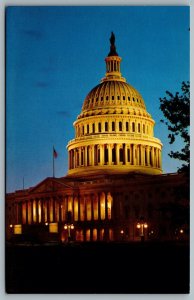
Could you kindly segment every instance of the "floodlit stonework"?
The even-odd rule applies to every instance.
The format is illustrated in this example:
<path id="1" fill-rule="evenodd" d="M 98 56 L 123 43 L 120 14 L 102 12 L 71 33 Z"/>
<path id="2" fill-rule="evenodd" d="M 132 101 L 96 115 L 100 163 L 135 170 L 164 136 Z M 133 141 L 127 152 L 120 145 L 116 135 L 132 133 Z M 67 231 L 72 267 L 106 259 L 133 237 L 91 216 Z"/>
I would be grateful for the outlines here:
<path id="1" fill-rule="evenodd" d="M 184 174 L 162 174 L 162 165 L 161 158 L 162 142 L 154 136 L 154 121 L 146 109 L 145 103 L 140 93 L 127 83 L 121 74 L 120 69 L 121 60 L 116 51 L 114 34 L 110 40 L 111 44 L 109 55 L 105 58 L 106 66 L 106 73 L 100 84 L 93 88 L 85 98 L 81 112 L 74 123 L 75 131 L 75 138 L 69 142 L 67 146 L 69 157 L 69 168 L 67 176 L 60 178 L 48 177 L 34 187 L 6 194 L 6 239 L 14 241 L 22 240 L 44 242 L 52 241 L 63 242 L 71 240 L 76 241 L 139 241 L 155 239 L 176 239 L 188 237 L 188 228 L 184 221 L 178 225 L 172 217 L 172 212 L 168 208 L 180 204 L 187 207 L 188 199 L 184 196 L 180 199 L 178 191 L 187 184 Z"/>

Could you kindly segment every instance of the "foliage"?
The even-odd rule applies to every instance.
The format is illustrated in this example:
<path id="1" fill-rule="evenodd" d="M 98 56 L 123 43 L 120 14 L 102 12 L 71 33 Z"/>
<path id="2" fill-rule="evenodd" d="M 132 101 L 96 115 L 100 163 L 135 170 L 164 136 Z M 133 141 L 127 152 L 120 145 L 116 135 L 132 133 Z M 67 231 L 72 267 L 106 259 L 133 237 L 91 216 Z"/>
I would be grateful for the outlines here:
<path id="1" fill-rule="evenodd" d="M 190 137 L 189 133 L 190 119 L 190 82 L 182 82 L 182 88 L 181 86 L 182 93 L 176 92 L 175 96 L 170 92 L 166 90 L 167 98 L 160 98 L 160 109 L 161 109 L 166 120 L 161 120 L 162 123 L 166 124 L 170 132 L 168 136 L 171 145 L 175 142 L 177 136 L 180 136 L 183 140 L 184 146 L 181 150 L 177 151 L 171 151 L 169 154 L 170 157 L 183 161 L 183 163 L 179 171 L 189 171 L 190 159 Z"/>

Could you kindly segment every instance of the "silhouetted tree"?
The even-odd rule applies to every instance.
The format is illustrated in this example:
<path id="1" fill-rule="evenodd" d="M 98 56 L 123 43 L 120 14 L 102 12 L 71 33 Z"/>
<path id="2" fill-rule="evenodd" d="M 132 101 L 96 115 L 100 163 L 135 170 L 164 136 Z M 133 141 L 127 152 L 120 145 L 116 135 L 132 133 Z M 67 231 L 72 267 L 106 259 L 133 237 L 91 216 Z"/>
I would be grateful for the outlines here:
<path id="1" fill-rule="evenodd" d="M 190 158 L 190 138 L 189 134 L 190 116 L 190 82 L 182 82 L 182 88 L 181 86 L 182 93 L 176 92 L 175 96 L 170 92 L 166 90 L 167 98 L 160 98 L 160 108 L 164 114 L 165 120 L 161 120 L 161 122 L 166 124 L 170 133 L 168 137 L 170 140 L 170 144 L 174 143 L 176 139 L 176 136 L 180 136 L 184 142 L 184 146 L 181 150 L 177 151 L 171 151 L 169 154 L 170 157 L 183 161 L 182 165 L 178 170 L 184 172 L 189 172 Z"/>

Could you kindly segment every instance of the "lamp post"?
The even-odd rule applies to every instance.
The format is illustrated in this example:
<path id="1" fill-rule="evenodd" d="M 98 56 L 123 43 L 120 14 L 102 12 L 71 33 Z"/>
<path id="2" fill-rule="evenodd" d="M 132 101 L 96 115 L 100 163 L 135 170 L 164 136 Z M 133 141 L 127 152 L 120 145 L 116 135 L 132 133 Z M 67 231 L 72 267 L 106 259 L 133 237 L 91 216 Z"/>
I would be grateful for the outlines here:
<path id="1" fill-rule="evenodd" d="M 138 222 L 136 227 L 140 230 L 140 237 L 142 242 L 144 241 L 145 235 L 144 229 L 147 229 L 148 228 L 148 224 L 145 222 L 143 217 L 141 217 L 140 220 L 140 222 Z"/>
<path id="2" fill-rule="evenodd" d="M 67 230 L 68 236 L 68 243 L 71 239 L 71 230 L 75 229 L 74 228 L 74 225 L 72 224 L 65 224 L 64 227 L 65 230 Z"/>

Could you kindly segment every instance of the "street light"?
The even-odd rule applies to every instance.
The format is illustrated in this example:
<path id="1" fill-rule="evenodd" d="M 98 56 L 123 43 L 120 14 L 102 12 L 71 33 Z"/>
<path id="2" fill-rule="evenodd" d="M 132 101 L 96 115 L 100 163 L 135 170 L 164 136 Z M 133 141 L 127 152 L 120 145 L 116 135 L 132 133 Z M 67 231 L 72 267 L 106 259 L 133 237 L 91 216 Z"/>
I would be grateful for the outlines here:
<path id="1" fill-rule="evenodd" d="M 141 219 L 140 217 L 140 222 L 138 222 L 136 226 L 138 230 L 139 228 L 140 230 L 140 234 L 141 240 L 143 243 L 144 239 L 144 235 L 145 237 L 144 233 L 144 229 L 147 229 L 148 228 L 148 224 L 145 222 L 143 216 Z"/>
<path id="2" fill-rule="evenodd" d="M 68 241 L 72 240 L 71 239 L 71 230 L 75 229 L 74 228 L 74 225 L 72 224 L 65 224 L 64 227 L 65 231 L 66 229 L 68 233 Z"/>

